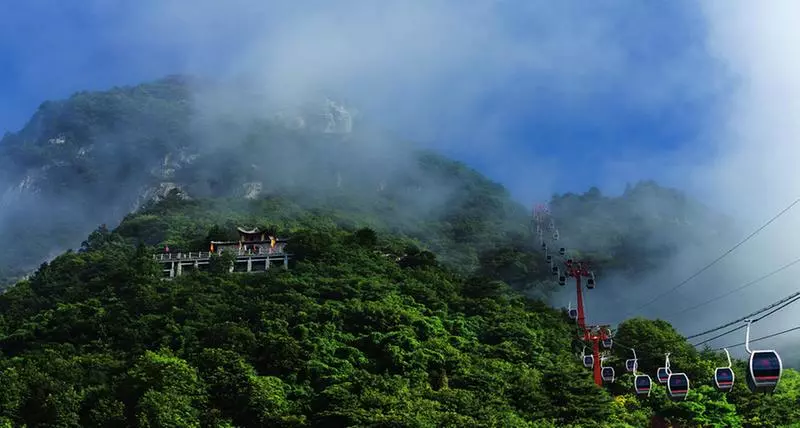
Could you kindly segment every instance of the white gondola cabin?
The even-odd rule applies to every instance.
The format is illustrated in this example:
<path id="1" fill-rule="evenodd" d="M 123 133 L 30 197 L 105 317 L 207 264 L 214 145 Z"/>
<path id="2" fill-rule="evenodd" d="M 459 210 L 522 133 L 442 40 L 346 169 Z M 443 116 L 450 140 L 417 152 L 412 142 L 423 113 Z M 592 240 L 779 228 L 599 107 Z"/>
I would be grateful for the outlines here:
<path id="1" fill-rule="evenodd" d="M 714 376 L 715 388 L 720 391 L 725 392 L 732 390 L 734 383 L 734 373 L 732 369 L 728 367 L 723 367 L 721 368 L 716 368 Z"/>
<path id="2" fill-rule="evenodd" d="M 584 345 L 582 352 L 582 358 L 584 367 L 589 368 L 593 368 L 594 364 L 594 357 L 592 354 L 586 355 L 585 352 L 586 348 Z"/>
<path id="3" fill-rule="evenodd" d="M 651 378 L 645 374 L 635 376 L 634 385 L 635 393 L 639 396 L 644 395 L 649 396 L 651 389 Z"/>
<path id="4" fill-rule="evenodd" d="M 749 337 L 751 320 L 746 320 L 747 324 L 745 347 L 747 351 L 750 355 L 748 363 L 748 369 L 746 379 L 749 389 L 753 392 L 773 392 L 777 386 L 780 380 L 782 372 L 782 361 L 778 353 L 773 350 L 751 350 L 749 346 Z"/>
<path id="5" fill-rule="evenodd" d="M 669 375 L 667 383 L 667 391 L 670 398 L 674 400 L 684 400 L 688 394 L 689 390 L 689 377 L 684 373 L 673 373 Z"/>
<path id="6" fill-rule="evenodd" d="M 571 305 L 571 301 L 568 306 L 568 314 L 569 318 L 573 320 L 577 319 L 578 315 L 578 312 L 576 308 L 572 308 Z"/>
<path id="7" fill-rule="evenodd" d="M 731 361 L 729 353 L 727 349 L 724 349 L 727 357 L 728 363 L 727 367 L 719 367 L 715 369 L 714 378 L 714 383 L 716 389 L 722 392 L 727 392 L 733 389 L 734 382 L 735 376 L 733 371 L 731 367 Z"/>
<path id="8" fill-rule="evenodd" d="M 562 246 L 559 250 L 558 254 L 561 256 L 564 256 L 566 252 L 566 249 L 563 247 Z"/>
<path id="9" fill-rule="evenodd" d="M 566 283 L 566 276 L 561 274 L 559 274 L 559 276 L 558 281 L 559 285 L 564 286 Z"/>
<path id="10" fill-rule="evenodd" d="M 611 338 L 607 338 L 602 340 L 602 345 L 604 349 L 611 349 L 613 345 L 613 339 Z"/>
<path id="11" fill-rule="evenodd" d="M 666 384 L 668 380 L 670 373 L 670 372 L 669 368 L 665 367 L 659 367 L 657 371 L 657 379 L 660 384 Z"/>
<path id="12" fill-rule="evenodd" d="M 615 373 L 614 368 L 609 366 L 606 366 L 601 368 L 601 376 L 603 381 L 613 383 L 615 379 Z"/>
<path id="13" fill-rule="evenodd" d="M 596 284 L 595 276 L 593 272 L 590 272 L 590 275 L 587 281 L 587 288 L 590 289 L 594 289 Z"/>
<path id="14" fill-rule="evenodd" d="M 773 392 L 779 383 L 782 372 L 782 362 L 777 352 L 773 350 L 760 350 L 754 351 L 750 354 L 748 366 L 747 380 L 748 386 L 752 392 Z"/>
<path id="15" fill-rule="evenodd" d="M 649 396 L 651 391 L 652 383 L 651 378 L 645 374 L 637 374 L 638 363 L 638 359 L 636 355 L 635 349 L 631 348 L 633 355 L 633 359 L 626 360 L 626 369 L 634 374 L 634 390 L 637 396 Z"/>

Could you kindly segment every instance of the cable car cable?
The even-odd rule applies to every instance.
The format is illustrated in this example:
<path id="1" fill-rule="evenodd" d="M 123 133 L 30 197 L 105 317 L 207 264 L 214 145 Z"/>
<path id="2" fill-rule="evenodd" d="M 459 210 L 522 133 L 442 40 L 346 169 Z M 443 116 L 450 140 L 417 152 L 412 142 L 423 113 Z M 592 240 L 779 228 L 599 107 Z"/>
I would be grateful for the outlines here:
<path id="1" fill-rule="evenodd" d="M 694 338 L 723 329 L 724 328 L 736 324 L 761 313 L 792 300 L 799 296 L 800 296 L 800 290 L 780 300 L 760 309 L 749 314 L 736 320 L 727 323 L 712 329 L 686 337 L 686 339 L 690 339 Z"/>
<path id="2" fill-rule="evenodd" d="M 767 339 L 798 330 L 800 330 L 800 325 L 792 328 L 784 330 L 780 332 L 775 333 L 755 339 L 751 339 L 750 342 L 751 343 Z M 715 349 L 715 351 L 724 349 L 725 348 L 731 348 L 745 345 L 747 342 L 742 342 L 737 344 Z"/>
<path id="3" fill-rule="evenodd" d="M 745 238 L 711 262 L 686 279 L 667 291 L 657 296 L 646 303 L 627 313 L 625 316 L 630 315 L 631 313 L 648 306 L 656 301 L 680 288 L 730 254 L 764 229 L 800 202 L 800 198 L 798 198 L 787 207 L 774 216 L 768 221 Z"/>
<path id="4" fill-rule="evenodd" d="M 800 258 L 798 258 L 793 261 L 773 271 L 743 285 L 737 288 L 693 306 L 684 309 L 676 313 L 676 316 L 698 308 L 715 301 L 728 296 L 729 295 L 742 290 L 758 283 L 796 264 L 800 263 Z"/>
<path id="5" fill-rule="evenodd" d="M 727 335 L 742 329 L 746 327 L 744 324 L 733 329 L 727 331 L 711 338 L 693 345 L 691 346 L 698 346 L 714 340 L 718 338 L 723 337 Z"/>
<path id="6" fill-rule="evenodd" d="M 791 304 L 798 300 L 800 300 L 800 296 L 798 296 L 793 299 L 776 308 L 764 315 L 758 318 L 753 319 L 752 323 L 755 323 L 769 316 Z M 710 339 L 698 343 L 692 346 L 697 346 L 701 345 L 739 330 L 746 327 L 746 325 L 743 325 L 716 336 Z M 739 320 L 739 322 L 747 319 L 750 317 L 746 317 Z M 732 322 L 727 325 L 733 324 Z"/>
<path id="7" fill-rule="evenodd" d="M 791 303 L 800 296 L 800 290 L 780 300 L 747 315 L 738 319 L 714 328 L 692 335 L 686 337 L 687 340 L 708 334 L 722 329 L 743 321 L 761 313 L 781 305 Z"/>
<path id="8" fill-rule="evenodd" d="M 758 318 L 753 319 L 752 323 L 755 323 L 773 314 L 795 302 L 800 300 L 800 294 L 791 299 L 780 306 L 765 314 Z M 743 325 L 716 336 L 710 339 L 698 343 L 692 346 L 698 346 L 724 336 L 738 330 L 747 327 Z M 727 325 L 726 326 L 739 322 L 743 321 L 749 318 L 749 316 L 734 322 Z"/>

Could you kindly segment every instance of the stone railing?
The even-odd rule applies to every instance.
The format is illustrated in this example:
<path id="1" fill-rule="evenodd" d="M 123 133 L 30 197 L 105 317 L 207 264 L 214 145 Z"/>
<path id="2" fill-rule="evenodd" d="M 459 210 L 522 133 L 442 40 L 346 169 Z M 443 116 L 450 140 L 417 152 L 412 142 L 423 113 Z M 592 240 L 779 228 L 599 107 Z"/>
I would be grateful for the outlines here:
<path id="1" fill-rule="evenodd" d="M 157 254 L 153 256 L 156 261 L 185 260 L 200 259 L 209 258 L 211 254 L 210 252 L 204 252 L 200 252 L 176 253 L 167 253 Z"/>
<path id="2" fill-rule="evenodd" d="M 210 258 L 212 253 L 207 251 L 200 251 L 202 252 L 174 253 L 164 253 L 153 255 L 154 260 L 159 261 L 171 261 L 186 260 L 205 259 Z M 284 251 L 281 249 L 276 249 L 272 252 L 268 251 L 236 250 L 225 249 L 226 252 L 233 252 L 238 256 L 267 256 L 265 255 L 279 256 L 284 255 Z M 216 254 L 221 254 L 221 251 L 217 251 Z"/>

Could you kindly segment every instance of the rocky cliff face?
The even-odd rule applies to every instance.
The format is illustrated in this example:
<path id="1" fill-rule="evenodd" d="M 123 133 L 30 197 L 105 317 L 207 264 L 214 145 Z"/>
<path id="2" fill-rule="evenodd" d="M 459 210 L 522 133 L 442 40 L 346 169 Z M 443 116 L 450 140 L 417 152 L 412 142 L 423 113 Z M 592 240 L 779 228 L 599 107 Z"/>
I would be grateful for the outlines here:
<path id="1" fill-rule="evenodd" d="M 356 114 L 345 106 L 330 99 L 326 98 L 323 102 L 317 103 L 309 103 L 297 108 L 279 110 L 275 113 L 271 115 L 270 119 L 273 120 L 289 129 L 296 130 L 302 130 L 314 133 L 337 134 L 350 134 L 353 130 L 353 124 Z"/>
<path id="2" fill-rule="evenodd" d="M 252 115 L 226 126 L 222 117 L 204 117 L 205 125 L 199 124 L 196 102 L 197 81 L 181 76 L 172 76 L 155 82 L 101 92 L 80 92 L 65 100 L 44 102 L 21 131 L 6 134 L 0 143 L 0 239 L 15 235 L 12 230 L 33 229 L 53 238 L 47 243 L 39 244 L 6 262 L 11 266 L 33 267 L 53 248 L 60 250 L 75 245 L 100 222 L 116 223 L 124 215 L 150 201 L 162 199 L 175 188 L 185 197 L 223 193 L 253 200 L 262 194 L 264 183 L 274 184 L 288 174 L 270 174 L 276 167 L 281 145 L 302 144 L 305 139 L 339 138 L 353 132 L 353 114 L 343 105 L 328 98 L 296 109 L 284 109 L 259 117 Z M 0 277 L 9 268 L 0 265 Z M 60 230 L 47 235 L 56 226 Z"/>
<path id="3" fill-rule="evenodd" d="M 264 105 L 246 100 L 240 105 L 218 105 L 206 110 L 208 99 L 198 101 L 198 82 L 184 77 L 170 77 L 155 82 L 101 92 L 81 92 L 64 101 L 44 102 L 20 132 L 5 135 L 0 143 L 0 242 L 15 244 L 0 262 L 0 278 L 18 277 L 67 248 L 74 248 L 102 222 L 113 227 L 127 214 L 149 202 L 176 193 L 183 198 L 239 198 L 240 202 L 272 196 L 288 199 L 302 210 L 318 209 L 357 213 L 364 223 L 380 222 L 429 243 L 434 252 L 446 241 L 481 249 L 487 235 L 512 236 L 528 223 L 528 210 L 511 201 L 505 189 L 460 163 L 392 141 L 384 135 L 354 125 L 356 112 L 330 99 L 274 110 L 259 108 Z M 662 246 L 661 235 L 683 240 L 704 239 L 714 222 L 703 220 L 702 209 L 691 208 L 679 195 L 650 184 L 636 187 L 621 198 L 603 197 L 598 191 L 554 198 L 553 205 L 567 236 L 582 236 L 579 246 L 613 254 L 635 254 L 636 266 L 647 266 L 647 261 L 668 255 L 674 245 Z M 477 251 L 451 263 L 474 266 Z M 447 225 L 431 232 L 429 224 Z M 225 99 L 246 99 L 235 94 Z M 649 240 L 659 245 L 642 245 Z"/>

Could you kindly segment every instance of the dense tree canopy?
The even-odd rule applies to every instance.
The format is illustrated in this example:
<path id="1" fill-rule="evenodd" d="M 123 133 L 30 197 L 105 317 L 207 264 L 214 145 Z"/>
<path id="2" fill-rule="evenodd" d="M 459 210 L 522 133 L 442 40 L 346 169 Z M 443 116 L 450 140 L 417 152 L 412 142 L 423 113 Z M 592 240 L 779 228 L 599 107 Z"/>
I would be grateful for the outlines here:
<path id="1" fill-rule="evenodd" d="M 392 140 L 358 129 L 343 136 L 287 127 L 274 118 L 242 113 L 242 117 L 199 116 L 195 96 L 199 81 L 176 76 L 155 82 L 101 92 L 81 92 L 64 101 L 44 103 L 23 130 L 0 141 L 0 184 L 8 185 L 0 218 L 0 238 L 16 246 L 0 263 L 0 288 L 23 276 L 48 255 L 53 259 L 0 296 L 0 427 L 302 427 L 495 426 L 499 427 L 790 426 L 800 424 L 800 374 L 787 369 L 774 395 L 754 395 L 744 387 L 744 362 L 736 361 L 735 390 L 724 395 L 711 387 L 713 369 L 723 356 L 695 349 L 664 320 L 631 319 L 618 326 L 616 340 L 639 351 L 641 369 L 653 374 L 668 351 L 675 367 L 691 376 L 692 387 L 686 402 L 667 401 L 664 388 L 656 384 L 649 399 L 633 396 L 632 375 L 623 372 L 628 349 L 615 346 L 609 361 L 620 375 L 614 384 L 598 387 L 580 361 L 574 322 L 545 303 L 555 284 L 530 232 L 530 212 L 511 199 L 506 189 L 460 163 L 437 154 L 379 142 Z M 555 195 L 550 205 L 567 247 L 592 260 L 598 270 L 644 272 L 680 248 L 724 233 L 725 222 L 679 192 L 646 181 L 630 187 L 619 197 L 604 196 L 596 187 L 583 194 Z M 290 239 L 291 266 L 257 274 L 230 273 L 231 255 L 214 256 L 207 271 L 190 270 L 168 282 L 151 255 L 168 245 L 173 251 L 208 251 L 209 240 L 236 240 L 236 226 L 255 227 Z M 79 249 L 61 253 L 69 244 Z"/>
<path id="2" fill-rule="evenodd" d="M 695 351 L 667 322 L 632 319 L 619 326 L 618 340 L 640 351 L 642 369 L 652 373 L 665 352 L 672 352 L 674 364 L 692 377 L 692 391 L 686 402 L 671 403 L 657 384 L 650 398 L 635 398 L 629 373 L 607 388 L 597 388 L 573 349 L 574 329 L 565 314 L 519 293 L 512 284 L 536 284 L 536 262 L 528 261 L 522 248 L 499 249 L 483 258 L 483 268 L 467 276 L 437 262 L 436 256 L 403 237 L 379 233 L 364 227 L 348 229 L 337 226 L 335 219 L 314 215 L 276 226 L 292 236 L 289 249 L 297 256 L 289 270 L 275 268 L 264 274 L 238 274 L 222 269 L 190 272 L 166 282 L 151 255 L 160 239 L 177 239 L 172 230 L 184 230 L 187 249 L 195 235 L 204 237 L 224 233 L 224 225 L 192 224 L 190 219 L 201 214 L 213 218 L 200 201 L 165 202 L 130 217 L 114 232 L 102 227 L 90 235 L 79 251 L 64 253 L 0 297 L 0 425 L 17 426 L 514 426 L 522 427 L 587 426 L 646 426 L 654 419 L 681 426 L 776 426 L 799 420 L 800 375 L 789 369 L 774 396 L 752 395 L 740 381 L 728 396 L 712 389 L 710 375 L 721 356 Z M 616 351 L 618 373 L 627 354 L 621 349 Z M 744 379 L 743 364 L 737 363 L 737 379 Z"/>

